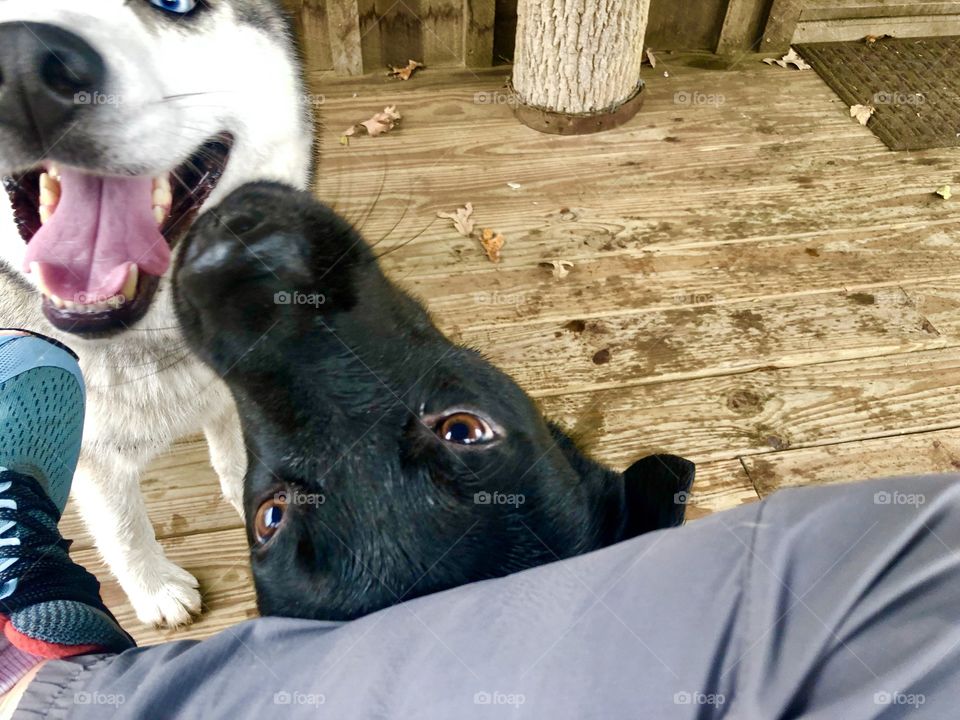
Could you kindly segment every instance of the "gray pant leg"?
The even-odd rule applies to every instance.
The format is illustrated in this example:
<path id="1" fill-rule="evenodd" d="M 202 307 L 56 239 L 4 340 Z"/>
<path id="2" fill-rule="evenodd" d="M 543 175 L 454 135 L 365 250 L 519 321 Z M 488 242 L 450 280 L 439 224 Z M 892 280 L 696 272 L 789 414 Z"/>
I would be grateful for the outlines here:
<path id="1" fill-rule="evenodd" d="M 111 659 L 65 661 L 49 665 L 29 694 L 22 717 L 219 718 L 531 718 L 553 720 L 569 718 L 809 718 L 951 717 L 960 697 L 958 650 L 960 639 L 960 498 L 955 477 L 900 480 L 782 493 L 765 503 L 707 518 L 684 528 L 650 535 L 593 554 L 411 602 L 342 626 L 285 619 L 255 619 L 201 643 L 181 642 L 131 651 Z"/>
<path id="2" fill-rule="evenodd" d="M 759 718 L 793 717 L 856 720 L 863 718 L 960 718 L 960 476 L 892 479 L 838 488 L 818 488 L 779 493 L 766 502 L 753 548 L 747 594 L 737 633 L 748 643 L 740 658 L 728 658 L 727 666 L 737 677 L 734 717 Z"/>

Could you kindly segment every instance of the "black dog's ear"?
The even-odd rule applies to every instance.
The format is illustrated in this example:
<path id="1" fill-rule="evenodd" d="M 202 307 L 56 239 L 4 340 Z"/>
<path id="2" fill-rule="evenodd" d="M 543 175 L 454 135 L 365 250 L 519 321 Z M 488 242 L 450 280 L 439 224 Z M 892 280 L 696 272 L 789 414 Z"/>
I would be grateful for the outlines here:
<path id="1" fill-rule="evenodd" d="M 681 525 L 684 521 L 686 500 L 695 478 L 695 465 L 686 459 L 671 455 L 653 455 L 637 461 L 624 472 L 625 502 L 624 511 L 626 519 L 621 539 L 627 539 L 648 532 Z"/>

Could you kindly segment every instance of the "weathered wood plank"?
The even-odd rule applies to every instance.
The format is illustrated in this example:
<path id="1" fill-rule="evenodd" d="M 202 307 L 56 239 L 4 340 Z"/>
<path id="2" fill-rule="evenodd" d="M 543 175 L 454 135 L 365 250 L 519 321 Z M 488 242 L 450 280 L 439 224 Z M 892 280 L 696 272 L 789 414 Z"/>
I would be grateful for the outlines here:
<path id="1" fill-rule="evenodd" d="M 379 20 L 379 28 L 381 40 L 381 50 L 380 67 L 389 66 L 405 66 L 409 59 L 420 60 L 424 53 L 424 37 L 422 21 L 422 4 L 425 0 L 405 0 L 401 2 L 394 0 L 373 0 Z M 371 72 L 377 69 L 372 67 L 366 70 Z"/>
<path id="2" fill-rule="evenodd" d="M 717 44 L 724 18 L 726 0 L 698 0 L 698 2 L 677 2 L 673 0 L 651 0 L 645 45 L 655 50 L 713 50 Z"/>
<path id="3" fill-rule="evenodd" d="M 463 44 L 464 51 L 463 60 L 467 67 L 488 67 L 494 64 L 494 38 L 496 19 L 497 4 L 496 0 L 463 0 L 464 15 L 462 20 Z"/>
<path id="4" fill-rule="evenodd" d="M 807 0 L 800 14 L 800 21 L 864 18 L 890 18 L 907 16 L 914 17 L 960 14 L 960 2 L 904 2 L 900 0 Z"/>
<path id="5" fill-rule="evenodd" d="M 724 55 L 760 50 L 764 14 L 771 6 L 773 0 L 730 0 L 727 9 L 723 25 L 716 49 L 717 54 Z"/>
<path id="6" fill-rule="evenodd" d="M 905 286 L 904 291 L 917 310 L 941 336 L 955 340 L 960 338 L 960 278 L 952 278 L 938 282 L 913 286 Z"/>
<path id="7" fill-rule="evenodd" d="M 575 317 L 563 323 L 531 323 L 509 327 L 491 327 L 461 334 L 461 340 L 469 346 L 481 348 L 489 359 L 510 373 L 524 388 L 540 396 L 745 372 L 773 366 L 780 368 L 960 345 L 960 338 L 943 338 L 898 287 L 874 293 L 833 293 L 727 305 L 704 305 L 689 297 L 687 306 L 657 312 L 625 314 L 590 320 Z M 509 296 L 490 296 L 489 302 L 507 301 Z"/>
<path id="8" fill-rule="evenodd" d="M 829 20 L 806 22 L 802 21 L 797 24 L 794 39 L 796 43 L 857 41 L 868 35 L 887 34 L 902 38 L 944 36 L 960 34 L 960 13 L 935 17 L 919 17 L 869 18 L 846 20 Z"/>
<path id="9" fill-rule="evenodd" d="M 896 435 L 860 442 L 836 444 L 784 452 L 772 453 L 744 458 L 749 475 L 763 496 L 780 489 L 791 487 L 852 482 L 877 478 L 939 473 L 956 473 L 960 468 L 960 427 L 951 429 L 906 435 Z"/>
<path id="10" fill-rule="evenodd" d="M 361 33 L 359 21 L 360 13 L 357 0 L 327 0 L 328 32 L 332 62 L 335 71 L 344 75 L 361 75 L 364 71 L 363 55 L 361 47 Z"/>
<path id="11" fill-rule="evenodd" d="M 762 48 L 763 52 L 784 50 L 790 45 L 804 4 L 802 0 L 774 0 L 771 8 L 764 34 L 764 42 Z"/>
<path id="12" fill-rule="evenodd" d="M 420 0 L 420 12 L 422 40 L 422 56 L 409 58 L 425 63 L 429 67 L 448 65 L 462 65 L 464 56 L 464 32 L 463 28 L 465 5 L 464 0 Z"/>
<path id="13" fill-rule="evenodd" d="M 461 334 L 534 322 L 561 324 L 577 319 L 587 320 L 622 314 L 630 307 L 642 311 L 682 308 L 691 301 L 709 304 L 758 301 L 768 298 L 816 294 L 845 289 L 855 291 L 888 284 L 929 282 L 960 265 L 960 246 L 936 247 L 934 239 L 950 235 L 946 228 L 915 228 L 866 236 L 854 232 L 820 236 L 801 242 L 794 240 L 732 244 L 703 248 L 685 248 L 646 253 L 603 253 L 610 240 L 602 237 L 575 252 L 564 249 L 559 256 L 575 263 L 570 276 L 560 282 L 537 263 L 556 259 L 559 254 L 531 248 L 531 256 L 504 260 L 500 268 L 486 268 L 482 259 L 459 264 L 449 255 L 431 256 L 435 267 L 449 267 L 445 274 L 429 274 L 425 261 L 389 256 L 388 271 L 405 287 L 424 300 L 443 328 Z M 474 248 L 461 242 L 453 246 L 473 258 Z M 791 268 L 788 275 L 778 274 L 777 266 Z"/>
<path id="14" fill-rule="evenodd" d="M 620 467 L 651 452 L 670 451 L 701 462 L 760 454 L 764 452 L 848 442 L 956 427 L 960 392 L 960 353 L 954 348 L 726 376 L 639 386 L 543 398 L 540 402 L 547 414 L 570 428 L 582 423 L 595 429 L 598 439 L 595 449 L 599 458 Z"/>
<path id="15" fill-rule="evenodd" d="M 292 10 L 295 21 L 299 44 L 306 72 L 331 69 L 333 65 L 326 0 L 287 0 L 286 5 Z"/>
<path id="16" fill-rule="evenodd" d="M 739 460 L 723 461 L 697 464 L 695 483 L 689 496 L 686 500 L 686 516 L 688 521 L 693 521 L 717 512 L 736 508 L 744 504 L 755 502 L 761 499 Z"/>

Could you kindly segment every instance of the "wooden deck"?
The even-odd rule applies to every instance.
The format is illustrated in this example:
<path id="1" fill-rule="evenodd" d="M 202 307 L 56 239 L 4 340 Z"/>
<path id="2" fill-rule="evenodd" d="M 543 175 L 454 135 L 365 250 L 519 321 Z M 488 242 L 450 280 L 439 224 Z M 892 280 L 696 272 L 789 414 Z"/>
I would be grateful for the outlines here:
<path id="1" fill-rule="evenodd" d="M 657 449 L 684 454 L 700 465 L 692 517 L 753 501 L 781 487 L 960 468 L 960 200 L 944 201 L 932 193 L 943 184 L 960 182 L 953 150 L 893 154 L 861 126 L 815 74 L 768 67 L 751 56 L 730 72 L 712 68 L 709 57 L 662 58 L 656 72 L 649 69 L 646 107 L 628 127 L 596 137 L 546 137 L 517 124 L 506 104 L 477 101 L 499 91 L 507 71 L 426 71 L 406 83 L 379 77 L 356 80 L 317 79 L 316 91 L 325 95 L 319 194 L 361 225 L 367 237 L 398 248 L 383 260 L 391 275 L 422 298 L 451 337 L 482 348 L 541 402 L 547 414 L 573 427 L 591 428 L 595 455 L 619 468 Z M 204 636 L 255 614 L 243 534 L 219 492 L 200 440 L 185 441 L 153 468 L 145 486 L 154 523 L 172 557 L 200 577 L 208 606 L 204 620 L 178 633 L 158 632 L 138 625 L 118 588 L 104 575 L 108 601 L 141 641 Z M 507 240 L 501 265 L 490 264 L 477 244 L 458 236 L 435 212 L 473 202 L 478 224 L 503 232 Z M 402 127 L 389 135 L 338 144 L 343 129 L 391 103 L 404 115 Z M 69 518 L 79 557 L 104 571 L 74 517 Z M 545 266 L 555 259 L 574 263 L 570 276 L 558 281 Z"/>

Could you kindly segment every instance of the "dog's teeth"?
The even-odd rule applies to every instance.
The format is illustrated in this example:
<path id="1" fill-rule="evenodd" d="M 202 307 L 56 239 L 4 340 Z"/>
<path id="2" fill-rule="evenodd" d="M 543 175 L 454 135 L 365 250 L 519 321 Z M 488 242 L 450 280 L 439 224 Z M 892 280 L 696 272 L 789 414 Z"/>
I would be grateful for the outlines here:
<path id="1" fill-rule="evenodd" d="M 48 296 L 50 300 L 56 307 L 60 309 L 65 309 L 66 305 L 65 301 L 59 297 L 55 295 L 49 294 Z"/>
<path id="2" fill-rule="evenodd" d="M 139 272 L 137 264 L 130 265 L 130 267 L 127 279 L 121 293 L 122 297 L 121 302 L 135 299 L 139 277 Z"/>
<path id="3" fill-rule="evenodd" d="M 78 304 L 71 301 L 65 300 L 61 300 L 63 308 L 70 310 L 74 310 Z"/>
<path id="4" fill-rule="evenodd" d="M 47 174 L 54 179 L 58 181 L 60 180 L 60 172 L 57 166 L 51 164 L 47 170 Z"/>
<path id="5" fill-rule="evenodd" d="M 154 216 L 158 226 L 162 226 L 166 220 L 170 212 L 173 203 L 172 188 L 168 177 L 158 177 L 153 179 L 152 202 Z"/>
<path id="6" fill-rule="evenodd" d="M 47 173 L 41 173 L 39 181 L 39 211 L 41 224 L 45 224 L 53 214 L 59 202 L 61 194 L 61 187 L 59 181 L 53 176 Z"/>
<path id="7" fill-rule="evenodd" d="M 158 177 L 153 179 L 153 195 L 155 204 L 169 204 L 172 200 L 172 187 L 168 176 Z"/>

